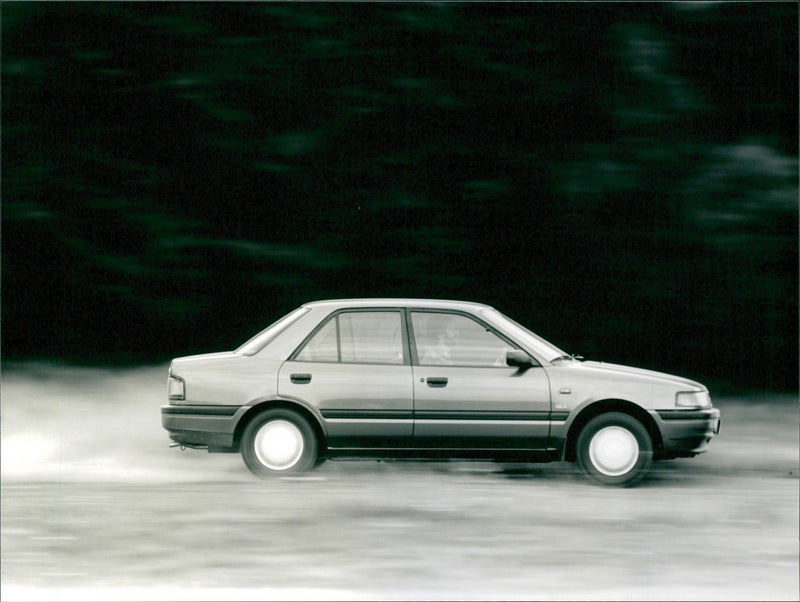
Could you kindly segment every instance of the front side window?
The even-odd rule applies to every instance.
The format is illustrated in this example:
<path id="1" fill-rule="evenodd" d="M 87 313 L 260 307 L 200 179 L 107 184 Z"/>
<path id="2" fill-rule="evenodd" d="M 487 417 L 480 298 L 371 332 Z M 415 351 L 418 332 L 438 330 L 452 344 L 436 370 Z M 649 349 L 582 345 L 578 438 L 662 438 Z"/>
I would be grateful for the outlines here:
<path id="1" fill-rule="evenodd" d="M 395 311 L 365 311 L 363 312 L 343 312 L 333 317 L 312 337 L 295 357 L 296 361 L 392 364 L 404 364 L 402 322 L 400 313 Z"/>
<path id="2" fill-rule="evenodd" d="M 506 352 L 514 347 L 480 323 L 468 317 L 457 314 L 422 312 L 412 312 L 411 317 L 417 354 L 420 365 L 438 366 L 443 365 L 486 367 L 506 366 Z"/>

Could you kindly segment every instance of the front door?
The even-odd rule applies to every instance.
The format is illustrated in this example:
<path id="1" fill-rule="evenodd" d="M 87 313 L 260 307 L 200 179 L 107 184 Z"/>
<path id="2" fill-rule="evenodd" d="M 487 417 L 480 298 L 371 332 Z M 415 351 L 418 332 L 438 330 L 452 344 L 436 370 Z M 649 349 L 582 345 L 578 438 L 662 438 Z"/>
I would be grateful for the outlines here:
<path id="1" fill-rule="evenodd" d="M 534 366 L 524 369 L 507 366 L 505 359 L 507 350 L 519 349 L 515 343 L 473 317 L 463 313 L 434 311 L 411 311 L 411 319 L 413 348 L 415 360 L 413 370 L 415 409 L 414 432 L 415 445 L 457 448 L 528 449 L 547 449 L 551 404 L 548 378 L 543 368 L 534 361 Z"/>

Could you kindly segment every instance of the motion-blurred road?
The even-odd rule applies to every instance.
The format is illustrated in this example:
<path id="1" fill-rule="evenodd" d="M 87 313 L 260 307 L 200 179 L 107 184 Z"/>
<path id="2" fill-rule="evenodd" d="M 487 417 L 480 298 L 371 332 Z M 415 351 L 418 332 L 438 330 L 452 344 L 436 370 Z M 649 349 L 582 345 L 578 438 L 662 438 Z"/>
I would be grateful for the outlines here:
<path id="1" fill-rule="evenodd" d="M 109 371 L 24 365 L 4 367 L 2 400 L 2 600 L 41 599 L 197 599 L 656 599 L 797 600 L 800 596 L 798 581 L 798 429 L 800 425 L 797 396 L 758 396 L 714 400 L 723 413 L 722 432 L 707 454 L 691 459 L 658 463 L 654 475 L 633 490 L 592 486 L 565 464 L 527 465 L 457 462 L 378 463 L 372 462 L 329 462 L 308 476 L 261 482 L 250 477 L 238 456 L 168 449 L 158 409 L 163 402 L 166 368 Z"/>

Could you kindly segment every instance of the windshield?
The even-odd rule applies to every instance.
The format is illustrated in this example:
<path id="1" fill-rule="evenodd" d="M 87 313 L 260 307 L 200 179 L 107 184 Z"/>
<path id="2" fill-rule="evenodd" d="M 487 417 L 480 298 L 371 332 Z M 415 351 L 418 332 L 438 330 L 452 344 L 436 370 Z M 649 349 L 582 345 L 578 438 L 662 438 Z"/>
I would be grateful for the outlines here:
<path id="1" fill-rule="evenodd" d="M 502 330 L 508 333 L 515 340 L 535 353 L 539 358 L 547 361 L 551 361 L 555 358 L 567 355 L 565 352 L 546 341 L 523 326 L 514 321 L 493 308 L 486 308 L 479 313 L 489 321 L 496 325 Z"/>
<path id="2" fill-rule="evenodd" d="M 238 348 L 235 352 L 242 355 L 253 355 L 259 351 L 264 347 L 274 338 L 303 315 L 309 311 L 309 308 L 304 307 L 300 307 L 280 319 L 256 335 Z"/>

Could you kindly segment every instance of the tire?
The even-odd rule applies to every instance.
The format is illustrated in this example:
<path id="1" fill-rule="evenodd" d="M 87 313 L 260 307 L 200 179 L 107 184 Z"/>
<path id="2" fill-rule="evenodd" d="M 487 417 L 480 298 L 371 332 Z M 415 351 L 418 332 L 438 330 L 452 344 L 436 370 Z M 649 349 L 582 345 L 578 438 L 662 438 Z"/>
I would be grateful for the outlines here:
<path id="1" fill-rule="evenodd" d="M 285 409 L 274 409 L 264 411 L 253 418 L 246 427 L 242 435 L 241 444 L 241 453 L 245 464 L 252 473 L 259 477 L 264 478 L 305 472 L 313 468 L 317 460 L 318 442 L 313 430 L 307 420 L 294 411 Z"/>
<path id="2" fill-rule="evenodd" d="M 645 427 L 633 416 L 617 412 L 609 412 L 594 417 L 582 429 L 577 441 L 577 461 L 581 469 L 597 483 L 614 486 L 632 486 L 639 482 L 649 471 L 653 457 L 653 447 L 651 438 Z"/>

